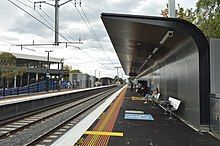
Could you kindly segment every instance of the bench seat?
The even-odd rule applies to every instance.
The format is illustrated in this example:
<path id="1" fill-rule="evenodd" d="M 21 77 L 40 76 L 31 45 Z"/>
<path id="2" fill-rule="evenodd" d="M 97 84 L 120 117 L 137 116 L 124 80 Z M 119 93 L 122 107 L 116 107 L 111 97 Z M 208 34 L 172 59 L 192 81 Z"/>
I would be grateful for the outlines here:
<path id="1" fill-rule="evenodd" d="M 168 100 L 160 102 L 161 105 L 165 105 L 167 107 L 165 107 L 167 112 L 168 110 L 170 113 L 169 119 L 173 119 L 172 116 L 172 112 L 178 110 L 178 109 L 180 105 L 181 101 L 172 97 L 169 97 Z"/>

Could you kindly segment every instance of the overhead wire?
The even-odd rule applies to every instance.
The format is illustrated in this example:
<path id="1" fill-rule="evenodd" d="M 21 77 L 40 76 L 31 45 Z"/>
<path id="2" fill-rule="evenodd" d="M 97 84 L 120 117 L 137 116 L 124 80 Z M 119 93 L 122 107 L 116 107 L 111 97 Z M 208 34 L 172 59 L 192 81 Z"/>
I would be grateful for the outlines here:
<path id="1" fill-rule="evenodd" d="M 30 48 L 22 46 L 22 49 L 27 49 L 25 50 L 33 51 L 41 55 L 45 56 L 45 54 L 43 54 L 43 53 Z M 19 47 L 15 45 L 17 44 L 14 44 L 8 41 L 1 38 L 0 37 L 0 41 L 10 44 L 12 46 L 14 46 Z"/>
<path id="2" fill-rule="evenodd" d="M 100 47 L 104 52 L 105 53 L 107 54 L 105 50 L 102 45 L 102 44 L 99 39 L 94 30 L 86 14 L 82 7 L 81 2 L 81 0 L 80 1 L 80 6 L 81 10 L 83 13 L 85 17 L 85 18 L 87 21 L 89 25 L 89 26 L 86 24 L 88 28 L 92 34 L 95 39 L 98 43 Z M 114 62 L 113 64 L 112 60 L 108 57 L 110 56 L 106 55 L 108 59 L 115 68 Z M 86 23 L 83 18 L 81 13 L 79 11 L 76 6 L 75 7 L 82 18 L 85 23 Z M 91 30 L 89 29 L 91 28 Z M 89 27 L 90 25 L 90 28 Z"/>
<path id="3" fill-rule="evenodd" d="M 73 3 L 74 2 L 71 2 L 74 7 L 75 7 L 77 11 L 80 15 L 82 19 L 91 33 L 92 34 L 94 38 L 96 38 L 91 30 L 88 25 L 86 21 L 82 15 L 79 10 Z"/>
<path id="4" fill-rule="evenodd" d="M 87 21 L 93 34 L 95 34 L 93 36 L 96 40 L 98 43 L 100 47 L 104 52 L 106 54 L 107 54 L 105 50 L 102 45 L 102 44 L 99 39 L 94 30 L 86 14 L 82 7 L 81 3 L 80 1 L 80 6 L 81 10 L 83 13 L 85 17 L 85 18 Z M 108 55 L 106 55 L 108 59 L 111 63 L 114 67 L 115 66 L 111 59 L 110 59 Z"/>
<path id="5" fill-rule="evenodd" d="M 0 41 L 10 44 L 11 46 L 15 46 L 17 45 L 10 42 L 0 38 Z M 22 49 L 31 50 L 29 51 L 34 51 L 36 50 L 25 47 L 22 46 Z"/>
<path id="6" fill-rule="evenodd" d="M 0 38 L 0 41 L 7 43 L 11 45 L 16 45 L 10 42 Z"/>
<path id="7" fill-rule="evenodd" d="M 44 11 L 41 7 L 35 5 L 38 9 L 42 11 L 52 22 L 56 22 Z M 28 0 L 26 0 L 32 4 L 34 4 L 32 1 Z"/>
<path id="8" fill-rule="evenodd" d="M 39 12 L 35 9 L 35 5 L 34 7 L 29 5 L 24 2 L 20 0 L 15 0 L 17 1 L 28 8 L 35 12 L 48 24 L 51 28 L 55 29 L 53 25 Z M 32 1 L 28 0 L 29 4 L 34 4 Z M 33 32 L 32 31 L 32 36 L 33 36 Z M 34 42 L 34 38 L 33 38 L 33 42 Z"/>
<path id="9" fill-rule="evenodd" d="M 76 48 L 80 50 L 84 53 L 84 54 L 88 56 L 100 64 L 105 67 L 105 65 L 90 55 L 84 51 L 79 47 L 75 46 L 69 46 L 72 47 Z M 62 29 L 73 41 L 73 38 L 72 37 L 67 34 L 69 33 L 66 33 L 64 29 L 60 27 L 60 29 Z M 55 22 L 52 18 L 48 16 L 53 22 Z M 41 10 L 42 10 L 42 9 L 41 8 Z"/>
<path id="10" fill-rule="evenodd" d="M 35 10 L 50 26 L 53 27 L 53 28 L 51 28 L 48 26 L 47 27 L 52 30 L 54 31 L 54 29 L 52 29 L 55 27 L 51 26 L 53 25 L 49 23 L 46 19 L 46 18 L 43 17 L 39 12 Z M 55 22 L 48 14 L 37 6 L 37 8 L 39 8 L 51 21 Z M 34 8 L 29 5 L 25 4 L 26 3 L 19 1 L 21 0 L 16 0 L 25 6 L 30 8 L 34 10 Z M 63 28 L 59 26 L 60 29 L 73 40 L 73 38 L 71 38 L 71 37 Z M 33 2 L 29 0 L 28 1 L 33 4 Z M 66 40 L 69 42 L 69 40 L 64 38 Z M 20 6 L 19 8 L 21 9 Z M 28 15 L 30 15 L 29 13 Z"/>
<path id="11" fill-rule="evenodd" d="M 50 26 L 49 26 L 45 23 L 30 13 L 17 4 L 13 2 L 10 0 L 8 0 L 9 2 L 13 4 L 13 5 L 17 7 L 24 12 L 39 22 L 49 29 L 55 32 L 55 30 Z M 101 62 L 96 59 L 84 51 L 79 47 L 77 48 L 80 50 L 85 54 L 100 64 L 104 67 L 107 68 L 107 66 L 106 66 Z M 79 10 L 77 8 L 78 13 L 80 14 L 83 19 L 83 21 L 87 24 L 85 20 Z M 19 2 L 28 7 L 30 7 L 30 6 L 24 3 L 19 0 L 16 0 Z M 69 40 L 60 34 L 59 35 L 67 41 L 69 42 Z M 90 32 L 94 35 L 92 31 Z M 52 18 L 50 19 L 54 21 Z M 30 2 L 32 1 L 27 0 Z M 40 16 L 44 17 L 41 15 L 40 15 Z M 87 26 L 88 28 L 90 27 L 88 26 Z M 95 35 L 94 37 L 96 38 Z"/>
<path id="12" fill-rule="evenodd" d="M 36 11 L 39 16 L 46 22 L 49 23 L 47 24 L 51 26 L 50 27 L 54 29 L 54 27 L 47 19 L 42 16 L 44 15 L 42 15 L 37 11 Z M 19 0 L 15 0 L 27 7 L 33 10 L 35 10 L 33 7 Z"/>
<path id="13" fill-rule="evenodd" d="M 30 14 L 19 6 L 14 3 L 13 2 L 9 0 L 9 2 L 10 2 L 26 13 L 35 19 L 38 21 L 39 20 L 34 16 L 31 16 L 31 14 Z M 22 49 L 24 49 L 28 50 L 33 51 L 41 55 L 42 55 L 44 54 L 33 49 L 31 49 L 27 47 L 21 46 Z M 31 9 L 35 9 L 34 8 L 27 4 L 19 0 L 15 0 L 18 2 L 27 7 Z M 16 46 L 16 44 L 14 44 L 8 41 L 4 40 L 0 38 L 0 41 L 10 44 L 12 46 Z M 51 24 L 46 20 L 47 19 L 43 17 L 40 13 L 36 11 L 49 25 L 53 27 L 52 24 Z M 47 27 L 48 28 L 54 31 L 54 30 L 42 22 L 39 21 L 41 23 Z M 50 16 L 46 14 L 47 13 L 42 10 L 43 11 L 45 15 L 47 15 L 50 19 L 54 22 L 51 17 L 49 17 Z M 33 2 L 29 0 L 27 1 L 33 4 Z"/>
<path id="14" fill-rule="evenodd" d="M 86 55 L 93 59 L 95 61 L 102 65 L 103 67 L 107 68 L 107 66 L 106 66 L 101 62 L 96 59 L 87 53 L 88 52 L 83 51 L 83 49 L 79 47 L 73 46 L 76 48 L 80 50 Z M 72 3 L 72 2 L 71 1 L 71 3 Z"/>
<path id="15" fill-rule="evenodd" d="M 53 29 L 55 29 L 53 25 L 40 13 L 37 9 L 35 9 L 32 7 L 28 5 L 27 6 L 37 12 L 39 16 L 43 18 Z M 52 19 L 54 18 L 52 18 L 40 7 L 36 5 L 34 6 L 37 7 L 41 12 L 42 10 L 42 13 L 48 17 L 54 24 L 55 22 L 56 21 Z M 68 36 L 71 40 L 75 41 L 74 40 L 65 30 L 65 29 L 60 26 L 58 26 L 63 32 L 66 36 Z M 32 1 L 28 0 L 29 3 L 34 4 Z M 21 2 L 22 3 L 25 5 L 27 5 L 25 3 Z M 21 0 L 16 0 L 19 1 Z M 67 39 L 66 40 L 69 42 Z"/>
<path id="16" fill-rule="evenodd" d="M 21 7 L 16 4 L 10 0 L 7 0 L 17 7 L 27 14 L 29 15 L 36 20 L 42 24 L 46 27 L 53 31 L 54 31 L 53 28 L 50 27 L 46 24 L 31 14 L 25 10 Z"/>
<path id="17" fill-rule="evenodd" d="M 76 48 L 82 52 L 86 55 L 93 59 L 95 61 L 102 65 L 102 66 L 106 68 L 108 67 L 104 65 L 104 64 L 93 57 L 88 53 L 83 50 L 82 48 L 75 46 L 69 46 L 72 47 Z"/>
<path id="18" fill-rule="evenodd" d="M 33 15 L 27 11 L 25 10 L 21 7 L 15 3 L 10 0 L 8 0 L 9 2 L 13 4 L 13 5 L 17 7 L 24 12 L 36 20 L 42 24 L 46 27 L 55 32 L 55 30 L 43 22 Z M 70 42 L 67 38 L 60 34 L 59 35 L 68 42 Z"/>
<path id="19" fill-rule="evenodd" d="M 38 6 L 36 6 L 41 12 L 42 10 L 42 13 L 48 17 L 54 24 L 55 22 L 55 20 L 48 15 L 43 9 Z M 71 40 L 75 40 L 64 30 L 64 27 L 63 29 L 60 25 L 59 27 Z M 29 0 L 27 1 L 31 2 L 32 4 L 34 3 Z M 38 12 L 36 9 L 34 10 Z"/>

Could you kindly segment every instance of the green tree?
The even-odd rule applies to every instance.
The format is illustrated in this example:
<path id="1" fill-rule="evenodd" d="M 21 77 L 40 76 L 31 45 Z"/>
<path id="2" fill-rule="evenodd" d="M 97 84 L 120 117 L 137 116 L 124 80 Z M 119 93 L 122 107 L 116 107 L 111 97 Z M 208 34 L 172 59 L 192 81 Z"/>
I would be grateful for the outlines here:
<path id="1" fill-rule="evenodd" d="M 196 8 L 195 13 L 196 11 L 196 18 L 197 18 L 195 23 L 204 33 L 208 38 L 220 38 L 220 0 L 198 0 L 198 2 L 196 4 Z"/>
<path id="2" fill-rule="evenodd" d="M 82 73 L 80 70 L 76 69 L 72 69 L 72 66 L 64 65 L 63 70 L 64 68 L 64 77 L 63 75 L 64 79 L 65 80 L 69 80 L 69 73 Z"/>
<path id="3" fill-rule="evenodd" d="M 115 82 L 113 83 L 118 83 L 123 84 L 123 79 L 118 77 L 119 76 L 115 76 L 113 80 Z"/>
<path id="4" fill-rule="evenodd" d="M 16 58 L 13 54 L 5 52 L 2 52 L 0 55 L 0 71 L 1 69 L 0 75 L 1 77 L 9 80 L 10 79 L 14 78 L 16 76 L 21 76 L 27 71 L 27 67 L 20 67 L 16 66 Z"/>
<path id="5" fill-rule="evenodd" d="M 64 68 L 63 68 L 66 72 L 66 73 L 70 74 L 68 73 L 82 73 L 80 70 L 76 69 L 72 69 L 72 66 L 64 65 Z"/>
<path id="6" fill-rule="evenodd" d="M 72 70 L 71 69 L 70 73 L 82 73 L 80 70 L 76 69 Z"/>
<path id="7" fill-rule="evenodd" d="M 63 70 L 68 71 L 68 72 L 72 70 L 72 66 L 64 65 Z"/>
<path id="8" fill-rule="evenodd" d="M 220 0 L 198 0 L 198 1 L 196 4 L 196 8 L 194 11 L 191 7 L 191 9 L 185 9 L 178 4 L 178 9 L 176 10 L 176 14 L 177 18 L 186 20 L 196 25 L 201 29 L 208 39 L 209 38 L 220 38 Z M 164 17 L 168 17 L 168 4 L 167 4 L 165 9 L 163 11 L 162 9 L 162 14 Z"/>
<path id="9" fill-rule="evenodd" d="M 123 84 L 123 80 L 124 79 L 120 78 L 119 79 L 120 84 Z"/>
<path id="10" fill-rule="evenodd" d="M 67 65 L 64 65 L 63 70 L 64 70 L 63 79 L 67 81 L 69 80 L 69 74 L 72 69 L 72 67 Z"/>
<path id="11" fill-rule="evenodd" d="M 194 22 L 196 18 L 195 15 L 196 17 L 195 12 L 192 8 L 190 9 L 186 9 L 186 10 L 178 4 L 178 9 L 176 11 L 176 18 L 183 19 L 188 21 L 192 23 Z M 168 17 L 168 4 L 166 4 L 166 8 L 163 10 L 160 11 L 162 12 L 161 15 L 163 15 L 163 17 Z"/>
<path id="12" fill-rule="evenodd" d="M 185 9 L 178 4 L 178 9 L 176 11 L 177 18 L 186 20 L 192 23 L 196 20 L 196 16 L 195 11 L 194 12 L 192 8 L 190 9 Z"/>
<path id="13" fill-rule="evenodd" d="M 10 53 L 8 53 L 4 52 L 0 54 L 0 62 L 1 74 L 0 72 L 1 78 L 4 78 L 8 80 L 16 76 L 18 72 L 16 66 L 16 57 Z"/>
<path id="14" fill-rule="evenodd" d="M 20 67 L 16 66 L 16 57 L 10 53 L 4 52 L 3 51 L 0 55 L 0 78 L 4 81 L 0 83 L 2 84 L 1 86 L 3 87 L 3 91 L 5 91 L 5 80 L 8 84 L 11 80 L 12 79 L 17 76 L 22 76 L 25 71 L 26 73 L 27 68 L 25 67 Z"/>
<path id="15" fill-rule="evenodd" d="M 3 53 L 0 53 L 0 65 L 3 66 L 11 66 L 16 64 L 16 57 L 10 53 L 5 52 L 1 52 Z"/>
<path id="16" fill-rule="evenodd" d="M 113 80 L 115 84 L 116 83 L 119 81 L 119 77 L 117 76 L 115 76 Z"/>

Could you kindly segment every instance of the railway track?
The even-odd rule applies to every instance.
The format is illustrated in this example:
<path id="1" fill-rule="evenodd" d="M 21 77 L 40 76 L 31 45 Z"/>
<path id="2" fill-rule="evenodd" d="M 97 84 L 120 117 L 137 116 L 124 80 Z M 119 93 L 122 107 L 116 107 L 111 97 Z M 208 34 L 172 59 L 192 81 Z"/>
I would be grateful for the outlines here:
<path id="1" fill-rule="evenodd" d="M 116 91 L 116 89 L 114 88 L 86 98 L 70 103 L 39 113 L 16 120 L 9 122 L 0 125 L 0 145 L 4 145 L 9 143 L 15 145 L 32 145 L 36 144 L 40 142 L 45 142 L 47 143 L 53 141 L 50 139 L 54 139 L 58 137 L 56 134 L 62 135 L 61 134 L 69 129 L 81 119 L 80 117 L 84 117 L 92 108 L 93 107 L 102 101 L 108 96 Z M 48 140 L 43 140 L 49 136 L 51 138 Z M 21 138 L 23 134 L 26 138 Z M 49 122 L 49 126 L 43 126 L 48 124 Z M 33 131 L 35 128 L 37 132 Z M 17 143 L 15 140 L 16 138 L 18 141 Z M 27 136 L 30 134 L 32 136 Z"/>

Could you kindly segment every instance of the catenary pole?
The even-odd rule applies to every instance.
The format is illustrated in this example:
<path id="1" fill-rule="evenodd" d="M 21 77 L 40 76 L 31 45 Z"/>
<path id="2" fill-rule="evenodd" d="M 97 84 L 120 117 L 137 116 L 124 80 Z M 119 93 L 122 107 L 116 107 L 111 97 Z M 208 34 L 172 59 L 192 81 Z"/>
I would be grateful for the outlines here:
<path id="1" fill-rule="evenodd" d="M 55 0 L 55 45 L 58 46 L 59 44 L 59 5 L 58 0 Z"/>

